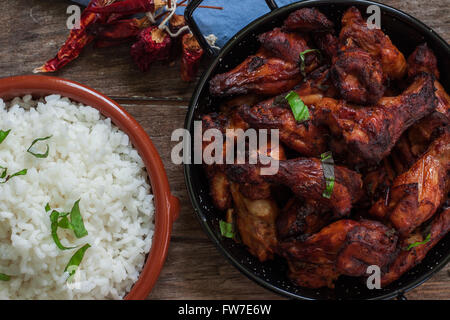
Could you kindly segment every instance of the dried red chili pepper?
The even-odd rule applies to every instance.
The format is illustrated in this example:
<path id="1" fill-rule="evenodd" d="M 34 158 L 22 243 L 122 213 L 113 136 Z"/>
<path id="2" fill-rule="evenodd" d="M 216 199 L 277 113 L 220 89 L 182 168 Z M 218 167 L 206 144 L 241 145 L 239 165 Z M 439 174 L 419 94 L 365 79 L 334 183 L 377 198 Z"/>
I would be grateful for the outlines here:
<path id="1" fill-rule="evenodd" d="M 182 80 L 187 81 L 187 82 L 192 81 L 195 77 L 198 71 L 199 65 L 204 52 L 200 45 L 196 39 L 192 34 L 188 33 L 188 34 L 183 35 L 182 40 L 183 53 L 181 63 L 181 76 Z"/>
<path id="2" fill-rule="evenodd" d="M 147 12 L 155 12 L 155 10 L 165 5 L 165 1 L 161 0 L 123 0 L 123 1 L 115 3 L 105 7 L 97 7 L 88 9 L 92 12 L 99 13 L 119 13 L 128 15 L 133 14 Z"/>
<path id="3" fill-rule="evenodd" d="M 141 31 L 138 37 L 138 41 L 131 47 L 131 54 L 136 64 L 142 72 L 149 71 L 150 66 L 153 62 L 167 60 L 170 58 L 170 54 L 172 43 L 172 39 L 168 33 L 160 29 L 156 26 L 151 26 Z"/>
<path id="4" fill-rule="evenodd" d="M 109 14 L 99 14 L 88 11 L 88 9 L 107 6 L 117 0 L 92 0 L 89 4 L 86 10 L 83 11 L 80 18 L 80 29 L 72 29 L 66 42 L 59 50 L 56 57 L 48 61 L 42 66 L 34 70 L 33 73 L 44 72 L 53 72 L 60 69 L 71 61 L 77 58 L 85 46 L 94 39 L 94 36 L 87 33 L 87 27 L 92 24 L 97 23 L 105 23 L 109 17 Z"/>
<path id="5" fill-rule="evenodd" d="M 144 17 L 140 19 L 134 18 L 132 19 L 118 20 L 114 22 L 105 24 L 101 24 L 97 23 L 89 26 L 87 29 L 89 34 L 96 36 L 97 39 L 106 40 L 125 40 L 130 38 L 135 37 L 139 34 L 141 30 L 151 25 L 151 23 L 147 17 Z"/>

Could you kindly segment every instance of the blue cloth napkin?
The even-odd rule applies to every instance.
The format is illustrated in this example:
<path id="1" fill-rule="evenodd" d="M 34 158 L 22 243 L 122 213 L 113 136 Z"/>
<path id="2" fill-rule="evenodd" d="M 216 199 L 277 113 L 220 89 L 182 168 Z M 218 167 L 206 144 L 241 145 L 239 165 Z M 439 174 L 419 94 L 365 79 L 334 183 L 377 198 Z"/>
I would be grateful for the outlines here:
<path id="1" fill-rule="evenodd" d="M 203 8 L 199 8 L 195 11 L 194 16 L 200 29 L 204 35 L 214 34 L 217 38 L 216 46 L 221 47 L 237 32 L 254 20 L 270 11 L 264 0 L 204 0 L 202 4 L 206 5 L 223 7 L 223 10 L 219 10 Z M 275 0 L 280 7 L 297 1 L 295 0 Z M 82 5 L 87 5 L 91 0 L 72 0 Z M 183 14 L 185 7 L 181 7 L 176 9 L 178 14 Z"/>

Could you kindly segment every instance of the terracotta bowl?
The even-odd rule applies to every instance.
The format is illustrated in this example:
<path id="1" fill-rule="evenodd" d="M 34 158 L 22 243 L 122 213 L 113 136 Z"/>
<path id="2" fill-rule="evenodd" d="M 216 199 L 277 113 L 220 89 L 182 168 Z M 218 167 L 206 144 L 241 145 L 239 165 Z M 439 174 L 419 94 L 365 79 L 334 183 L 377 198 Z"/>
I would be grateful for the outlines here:
<path id="1" fill-rule="evenodd" d="M 120 105 L 96 91 L 78 83 L 55 77 L 31 75 L 29 76 L 19 76 L 0 79 L 0 98 L 7 100 L 20 96 L 31 94 L 34 98 L 52 94 L 59 94 L 66 97 L 99 110 L 102 115 L 111 119 L 113 123 L 129 136 L 132 143 L 142 158 L 149 176 L 155 203 L 155 230 L 151 248 L 139 278 L 125 298 L 127 300 L 138 300 L 146 298 L 155 284 L 165 261 L 169 245 L 173 222 L 178 217 L 179 209 L 179 200 L 171 194 L 167 177 L 161 158 L 149 137 L 144 130 L 133 117 L 126 112 Z"/>

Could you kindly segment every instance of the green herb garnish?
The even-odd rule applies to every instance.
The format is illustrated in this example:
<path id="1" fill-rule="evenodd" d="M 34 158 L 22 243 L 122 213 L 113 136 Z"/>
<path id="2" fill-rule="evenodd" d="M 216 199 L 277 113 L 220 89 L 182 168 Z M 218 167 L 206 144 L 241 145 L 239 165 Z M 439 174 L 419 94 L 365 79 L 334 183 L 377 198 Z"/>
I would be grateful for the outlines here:
<path id="1" fill-rule="evenodd" d="M 65 247 L 61 242 L 57 233 L 57 232 L 59 225 L 59 218 L 64 216 L 66 214 L 62 213 L 62 214 L 55 210 L 54 209 L 50 215 L 51 227 L 51 234 L 54 241 L 57 247 L 61 250 L 70 250 L 75 248 L 77 247 Z"/>
<path id="2" fill-rule="evenodd" d="M 85 228 L 83 220 L 80 212 L 79 205 L 80 200 L 77 201 L 76 201 L 71 211 L 70 216 L 70 227 L 74 232 L 77 238 L 81 238 L 89 234 Z"/>
<path id="3" fill-rule="evenodd" d="M 9 130 L 5 131 L 0 130 L 0 144 L 4 141 L 9 134 L 11 130 L 10 128 Z"/>
<path id="4" fill-rule="evenodd" d="M 57 234 L 58 228 L 67 229 L 73 230 L 76 237 L 81 238 L 89 234 L 85 228 L 83 220 L 80 212 L 79 205 L 80 200 L 77 200 L 73 206 L 71 212 L 63 213 L 53 210 L 50 215 L 52 236 L 55 243 L 59 249 L 64 250 L 68 250 L 76 247 L 66 247 L 62 245 Z M 50 212 L 51 208 L 48 202 L 45 207 L 46 212 Z M 70 214 L 70 220 L 68 219 Z"/>
<path id="5" fill-rule="evenodd" d="M 431 233 L 430 233 L 426 236 L 425 240 L 424 240 L 420 242 L 416 242 L 411 244 L 407 247 L 406 251 L 408 251 L 415 247 L 425 244 L 431 240 Z"/>
<path id="6" fill-rule="evenodd" d="M 285 97 L 285 98 L 289 104 L 293 113 L 294 117 L 296 121 L 304 121 L 309 120 L 310 116 L 308 108 L 304 103 L 297 93 L 295 91 L 294 91 L 289 92 Z"/>
<path id="7" fill-rule="evenodd" d="M 5 178 L 7 174 L 7 170 L 8 170 L 7 168 L 3 167 L 0 166 L 0 170 L 1 169 L 3 170 L 1 174 L 0 173 L 0 178 L 3 179 Z"/>
<path id="8" fill-rule="evenodd" d="M 305 58 L 306 60 L 306 54 L 313 52 L 318 52 L 320 58 L 321 53 L 320 52 L 318 49 L 308 49 L 300 53 L 299 58 L 300 56 L 300 70 L 303 76 L 306 76 L 305 67 L 306 69 L 305 62 L 306 64 Z"/>
<path id="9" fill-rule="evenodd" d="M 51 138 L 53 136 L 47 136 L 49 137 L 35 139 L 32 143 L 30 147 L 27 150 L 27 152 L 38 158 L 47 158 L 49 153 L 49 146 L 47 143 L 47 148 L 45 153 L 36 153 L 31 151 L 32 148 L 37 142 L 47 140 Z"/>
<path id="10" fill-rule="evenodd" d="M 88 243 L 75 252 L 75 253 L 71 258 L 63 271 L 69 274 L 67 281 L 71 281 L 83 258 L 87 249 L 91 247 Z"/>
<path id="11" fill-rule="evenodd" d="M 223 236 L 227 238 L 234 238 L 235 235 L 234 230 L 233 224 L 222 220 L 220 220 L 219 223 L 221 234 Z"/>
<path id="12" fill-rule="evenodd" d="M 322 195 L 324 197 L 328 199 L 330 199 L 333 192 L 335 180 L 334 167 L 334 162 L 331 151 L 329 151 L 322 154 L 321 153 L 321 158 L 322 166 L 326 183 L 326 187 Z"/>
<path id="13" fill-rule="evenodd" d="M 2 181 L 0 181 L 0 184 L 3 184 L 7 182 L 12 178 L 17 176 L 26 175 L 27 173 L 27 169 L 24 169 L 11 175 L 6 176 L 7 172 L 7 168 L 0 167 L 2 170 L 3 168 L 2 174 L 1 172 L 0 178 L 5 179 Z"/>
<path id="14" fill-rule="evenodd" d="M 10 276 L 6 275 L 7 274 L 0 273 L 0 281 L 8 281 L 10 280 Z"/>

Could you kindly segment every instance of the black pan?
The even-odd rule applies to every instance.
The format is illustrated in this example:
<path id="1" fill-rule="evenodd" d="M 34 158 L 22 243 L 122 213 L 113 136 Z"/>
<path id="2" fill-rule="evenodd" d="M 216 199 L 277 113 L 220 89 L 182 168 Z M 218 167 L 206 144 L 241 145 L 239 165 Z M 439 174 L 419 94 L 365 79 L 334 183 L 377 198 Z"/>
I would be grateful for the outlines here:
<path id="1" fill-rule="evenodd" d="M 206 51 L 215 58 L 203 75 L 192 97 L 185 122 L 185 128 L 193 135 L 193 121 L 200 119 L 201 115 L 215 110 L 221 101 L 210 96 L 208 83 L 213 75 L 227 71 L 240 63 L 249 55 L 255 53 L 258 48 L 258 43 L 255 36 L 282 24 L 283 20 L 292 12 L 303 7 L 316 7 L 334 21 L 339 27 L 341 17 L 345 9 L 353 5 L 359 8 L 364 15 L 369 5 L 379 5 L 382 15 L 381 28 L 407 57 L 417 45 L 427 42 L 437 56 L 442 83 L 448 92 L 450 91 L 450 46 L 430 28 L 414 18 L 394 8 L 371 1 L 338 1 L 316 0 L 298 2 L 278 9 L 273 1 L 266 0 L 272 11 L 249 24 L 237 34 L 218 52 L 204 41 L 193 17 L 193 12 L 203 0 L 192 0 L 184 14 L 191 29 Z M 433 248 L 422 262 L 390 285 L 382 289 L 369 290 L 360 278 L 342 277 L 337 281 L 335 289 L 308 289 L 293 285 L 286 276 L 287 267 L 284 259 L 277 258 L 273 261 L 262 263 L 248 253 L 245 247 L 221 236 L 219 228 L 219 220 L 224 218 L 222 213 L 215 209 L 210 199 L 208 184 L 201 165 L 185 164 L 185 178 L 191 200 L 196 213 L 204 229 L 211 239 L 228 260 L 246 276 L 262 286 L 286 297 L 302 299 L 388 299 L 395 298 L 404 299 L 404 293 L 420 285 L 445 266 L 450 259 L 450 235 L 448 235 Z"/>

